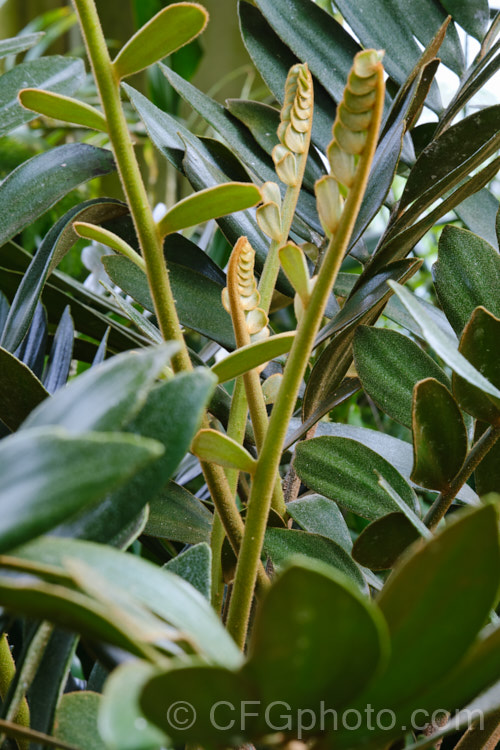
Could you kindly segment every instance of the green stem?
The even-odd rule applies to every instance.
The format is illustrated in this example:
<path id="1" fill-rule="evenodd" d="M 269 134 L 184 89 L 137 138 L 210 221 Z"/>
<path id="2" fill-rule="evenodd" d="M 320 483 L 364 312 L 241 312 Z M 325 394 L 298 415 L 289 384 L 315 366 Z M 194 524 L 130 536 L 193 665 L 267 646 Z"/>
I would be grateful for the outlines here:
<path id="1" fill-rule="evenodd" d="M 245 387 L 242 377 L 237 377 L 232 396 L 227 432 L 228 436 L 243 445 L 247 419 L 248 406 L 246 396 Z M 227 469 L 226 474 L 234 497 L 236 495 L 239 472 L 237 469 Z"/>
<path id="2" fill-rule="evenodd" d="M 4 632 L 0 639 L 0 700 L 4 703 L 8 693 L 11 684 L 15 678 L 16 672 L 16 667 L 10 649 L 7 636 Z M 30 724 L 30 713 L 26 697 L 21 700 L 15 720 L 18 725 L 29 728 Z M 18 740 L 18 745 L 21 750 L 28 750 L 30 744 L 25 740 Z M 0 746 L 3 740 L 0 736 Z"/>
<path id="3" fill-rule="evenodd" d="M 148 280 L 160 329 L 165 340 L 177 340 L 181 345 L 181 349 L 173 358 L 174 371 L 193 369 L 180 327 L 163 252 L 162 241 L 153 217 L 142 177 L 131 140 L 120 98 L 120 83 L 115 76 L 94 0 L 73 0 L 97 86 L 101 102 L 107 123 L 109 136 L 122 186 L 129 206 L 146 267 Z"/>
<path id="4" fill-rule="evenodd" d="M 244 647 L 253 597 L 257 569 L 260 559 L 274 484 L 278 471 L 287 428 L 295 407 L 296 400 L 324 313 L 329 296 L 348 246 L 367 183 L 369 172 L 376 146 L 383 106 L 383 75 L 379 69 L 377 86 L 378 93 L 365 148 L 359 160 L 356 176 L 345 205 L 337 232 L 329 244 L 308 305 L 301 321 L 285 368 L 278 398 L 274 406 L 252 484 L 243 539 L 237 566 L 227 625 L 229 631 L 241 648 Z"/>
<path id="5" fill-rule="evenodd" d="M 211 573 L 211 599 L 212 605 L 216 612 L 220 613 L 222 609 L 224 586 L 221 555 L 222 557 L 222 548 L 225 537 L 225 532 L 223 523 L 217 509 L 214 514 L 210 539 L 210 546 L 212 554 Z"/>
<path id="6" fill-rule="evenodd" d="M 445 515 L 460 490 L 488 452 L 495 444 L 500 437 L 500 426 L 490 426 L 475 444 L 469 453 L 461 469 L 452 481 L 447 489 L 440 493 L 429 510 L 424 520 L 426 526 L 430 529 L 434 529 Z"/>

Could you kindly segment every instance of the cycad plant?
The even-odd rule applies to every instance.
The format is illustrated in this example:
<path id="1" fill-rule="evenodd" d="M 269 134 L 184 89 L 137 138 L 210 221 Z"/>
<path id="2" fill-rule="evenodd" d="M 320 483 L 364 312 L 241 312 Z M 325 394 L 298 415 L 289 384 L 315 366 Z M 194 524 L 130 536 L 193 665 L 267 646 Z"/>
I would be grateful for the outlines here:
<path id="1" fill-rule="evenodd" d="M 124 81 L 196 39 L 207 23 L 207 11 L 197 3 L 160 4 L 112 60 L 93 0 L 73 0 L 91 70 L 91 84 L 75 99 L 86 77 L 81 59 L 50 56 L 11 67 L 0 79 L 4 134 L 22 125 L 64 122 L 82 137 L 26 159 L 0 183 L 1 288 L 0 417 L 2 421 L 0 559 L 2 739 L 21 748 L 48 746 L 85 749 L 156 750 L 187 744 L 214 747 L 307 745 L 313 747 L 433 747 L 445 740 L 459 747 L 494 747 L 499 723 L 500 632 L 497 613 L 500 570 L 498 439 L 500 432 L 500 380 L 496 347 L 500 325 L 497 200 L 488 187 L 498 171 L 498 104 L 464 115 L 462 111 L 498 69 L 497 17 L 484 2 L 336 2 L 337 15 L 309 0 L 239 0 L 242 38 L 275 101 L 231 100 L 223 107 L 161 62 L 156 73 L 206 121 L 209 135 L 199 136 Z M 155 220 L 133 140 L 144 135 L 195 190 Z M 27 229 L 71 190 L 117 169 L 124 200 L 90 196 L 59 215 L 31 258 L 22 245 Z M 106 247 L 107 296 L 95 294 L 55 268 L 81 237 Z M 403 285 L 423 266 L 415 249 L 422 237 L 445 220 L 433 271 L 436 306 Z M 444 108 L 435 79 L 440 60 L 461 77 L 456 94 Z M 370 404 L 379 429 L 346 423 L 346 407 L 361 391 L 360 403 Z M 466 68 L 456 24 L 482 43 L 473 64 Z M 0 43 L 2 55 L 18 54 L 40 39 L 21 36 Z M 132 136 L 126 96 L 137 114 Z M 420 123 L 424 106 L 435 114 L 432 122 Z M 227 267 L 213 261 L 229 249 Z"/>

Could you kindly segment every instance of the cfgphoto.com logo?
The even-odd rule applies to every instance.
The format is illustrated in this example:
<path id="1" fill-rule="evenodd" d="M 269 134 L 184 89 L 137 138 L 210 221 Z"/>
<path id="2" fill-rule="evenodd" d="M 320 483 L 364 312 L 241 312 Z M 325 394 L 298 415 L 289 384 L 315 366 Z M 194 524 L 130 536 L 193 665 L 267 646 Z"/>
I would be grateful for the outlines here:
<path id="1" fill-rule="evenodd" d="M 199 721 L 201 725 L 206 726 L 208 721 L 211 727 L 218 731 L 242 736 L 258 728 L 259 733 L 293 732 L 299 740 L 313 733 L 339 731 L 357 731 L 363 728 L 368 731 L 392 731 L 396 728 L 404 732 L 413 731 L 418 734 L 422 732 L 430 725 L 441 727 L 447 723 L 455 724 L 457 729 L 474 723 L 479 729 L 483 729 L 483 712 L 479 710 L 463 710 L 450 719 L 450 712 L 440 709 L 431 712 L 421 709 L 415 709 L 407 725 L 399 726 L 396 713 L 389 709 L 376 709 L 369 704 L 361 710 L 357 709 L 349 709 L 338 711 L 329 707 L 322 700 L 316 709 L 306 708 L 296 708 L 284 701 L 276 701 L 266 704 L 260 701 L 250 700 L 237 703 L 226 701 L 217 701 L 207 710 L 209 715 L 198 716 L 195 707 L 187 701 L 178 701 L 170 705 L 166 712 L 167 722 L 175 733 L 190 730 Z"/>

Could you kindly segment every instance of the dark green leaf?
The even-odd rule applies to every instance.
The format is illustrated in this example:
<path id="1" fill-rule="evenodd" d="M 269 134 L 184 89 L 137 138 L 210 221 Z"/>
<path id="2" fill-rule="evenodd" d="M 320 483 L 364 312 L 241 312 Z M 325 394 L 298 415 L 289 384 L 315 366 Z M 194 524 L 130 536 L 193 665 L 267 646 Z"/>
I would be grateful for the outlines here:
<path id="1" fill-rule="evenodd" d="M 352 546 L 352 541 L 349 530 L 343 515 L 336 503 L 320 495 L 312 494 L 298 499 L 287 504 L 287 510 L 289 514 L 305 531 L 326 537 L 334 541 L 350 553 Z"/>
<path id="2" fill-rule="evenodd" d="M 372 522 L 363 530 L 354 543 L 352 551 L 353 559 L 360 564 L 372 570 L 383 570 L 392 568 L 404 551 L 421 536 L 409 519 L 403 513 L 392 512 Z"/>
<path id="3" fill-rule="evenodd" d="M 366 592 L 367 586 L 362 574 L 358 567 L 352 560 L 349 553 L 338 543 L 326 537 L 302 531 L 279 528 L 268 528 L 265 535 L 264 550 L 269 556 L 276 567 L 281 568 L 289 562 L 295 555 L 302 555 L 328 564 L 334 568 L 339 570 L 361 589 Z"/>
<path id="4" fill-rule="evenodd" d="M 39 539 L 15 551 L 17 557 L 55 566 L 64 569 L 64 561 L 68 558 L 73 558 L 95 568 L 99 575 L 107 580 L 109 584 L 126 588 L 129 594 L 154 613 L 188 635 L 194 647 L 199 649 L 212 661 L 232 668 L 240 666 L 242 656 L 208 602 L 191 586 L 180 578 L 137 556 L 122 553 L 107 546 L 82 541 L 61 539 L 52 537 Z"/>
<path id="5" fill-rule="evenodd" d="M 489 19 L 489 13 L 488 0 L 441 0 L 441 4 L 445 9 L 449 13 L 453 16 L 457 23 L 466 31 L 481 41 L 486 31 Z"/>
<path id="6" fill-rule="evenodd" d="M 176 574 L 189 583 L 203 595 L 208 600 L 210 600 L 211 580 L 211 560 L 212 556 L 210 547 L 207 543 L 203 542 L 192 547 L 178 555 L 167 563 L 164 567 L 171 572 Z"/>
<path id="7" fill-rule="evenodd" d="M 450 387 L 450 382 L 444 372 L 430 356 L 408 337 L 389 329 L 360 326 L 356 331 L 354 338 L 354 358 L 356 369 L 365 390 L 379 407 L 392 418 L 410 428 L 412 424 L 412 392 L 416 383 L 425 378 L 433 377 L 444 385 Z"/>
<path id="8" fill-rule="evenodd" d="M 21 63 L 0 77 L 0 123 L 0 136 L 3 136 L 15 128 L 34 119 L 38 115 L 23 108 L 17 98 L 19 90 L 27 87 L 44 89 L 70 95 L 77 91 L 83 83 L 85 75 L 83 60 L 59 56 L 51 56 L 37 60 Z"/>
<path id="9" fill-rule="evenodd" d="M 433 378 L 428 378 L 416 384 L 413 393 L 413 429 L 414 463 L 411 478 L 417 484 L 440 491 L 445 490 L 461 468 L 467 454 L 468 443 L 466 428 L 458 405 L 447 387 Z"/>
<path id="10" fill-rule="evenodd" d="M 62 697 L 56 713 L 54 729 L 54 735 L 57 739 L 79 748 L 91 747 L 95 750 L 106 750 L 106 746 L 100 737 L 98 730 L 98 714 L 102 699 L 100 694 L 88 691 L 82 691 L 71 693 L 66 693 Z"/>
<path id="11" fill-rule="evenodd" d="M 22 164 L 9 174 L 0 186 L 0 246 L 44 213 L 62 197 L 82 183 L 113 171 L 115 167 L 111 152 L 86 144 L 67 144 L 35 156 Z"/>
<path id="12" fill-rule="evenodd" d="M 44 37 L 44 32 L 37 32 L 39 33 L 25 34 L 11 38 L 0 40 L 0 59 L 12 54 L 17 54 L 31 48 Z"/>
<path id="13" fill-rule="evenodd" d="M 388 644 L 385 623 L 374 605 L 359 593 L 349 579 L 328 567 L 311 561 L 301 560 L 299 564 L 289 567 L 278 579 L 263 602 L 256 620 L 249 651 L 249 658 L 242 674 L 259 686 L 263 705 L 270 706 L 275 700 L 286 706 L 292 718 L 292 731 L 297 731 L 296 721 L 299 709 L 312 710 L 316 715 L 316 726 L 307 729 L 312 735 L 321 730 L 319 707 L 325 705 L 334 710 L 347 705 L 371 679 L 386 659 Z M 283 637 L 282 618 L 285 611 L 287 619 L 287 636 Z M 331 644 L 330 648 L 323 648 L 324 644 Z"/>
<path id="14" fill-rule="evenodd" d="M 183 487 L 171 481 L 162 492 L 150 502 L 149 515 L 144 533 L 151 536 L 191 544 L 209 541 L 213 516 L 200 500 Z"/>
<path id="15" fill-rule="evenodd" d="M 337 502 L 342 506 L 368 519 L 374 519 L 393 511 L 400 511 L 399 507 L 378 484 L 377 472 L 384 477 L 410 508 L 418 512 L 414 493 L 399 472 L 383 458 L 366 446 L 351 439 L 340 437 L 319 437 L 298 444 L 295 452 L 294 465 L 298 475 L 309 488 Z"/>
<path id="16" fill-rule="evenodd" d="M 27 333 L 18 348 L 14 351 L 14 355 L 28 366 L 37 377 L 41 379 L 45 366 L 45 361 L 48 339 L 48 324 L 46 310 L 39 301 L 36 306 L 31 324 Z"/>
<path id="17" fill-rule="evenodd" d="M 500 389 L 500 366 L 497 350 L 500 333 L 500 320 L 483 307 L 478 307 L 473 313 L 465 328 L 460 342 L 459 351 L 487 380 Z M 497 424 L 500 418 L 500 401 L 486 395 L 472 384 L 453 374 L 453 391 L 463 409 L 477 419 L 490 423 Z"/>
<path id="18" fill-rule="evenodd" d="M 229 350 L 234 348 L 234 336 L 230 317 L 223 307 L 221 300 L 222 286 L 196 272 L 174 263 L 170 263 L 169 268 L 173 294 L 176 300 L 179 317 L 182 324 L 199 332 L 216 341 Z M 148 310 L 154 311 L 146 276 L 137 266 L 125 257 L 110 255 L 104 257 L 103 262 L 109 275 L 118 286 Z"/>
<path id="19" fill-rule="evenodd" d="M 3 552 L 47 531 L 85 506 L 103 497 L 107 492 L 123 483 L 141 467 L 160 456 L 163 450 L 157 442 L 123 434 L 87 433 L 80 436 L 73 436 L 58 427 L 23 431 L 4 439 L 0 444 L 0 461 L 2 480 L 0 492 L 0 504 L 2 508 L 2 518 L 0 530 L 0 546 Z"/>
<path id="20" fill-rule="evenodd" d="M 89 430 L 100 431 L 114 430 L 129 422 L 142 406 L 156 378 L 178 347 L 176 343 L 170 342 L 162 346 L 151 348 L 138 352 L 126 352 L 108 360 L 100 366 L 88 370 L 69 383 L 34 411 L 23 425 L 23 429 L 51 425 L 58 425 L 75 434 L 85 432 Z"/>
<path id="21" fill-rule="evenodd" d="M 434 281 L 439 299 L 446 314 L 456 332 L 459 336 L 476 307 L 483 306 L 496 316 L 500 318 L 500 302 L 498 292 L 500 285 L 500 257 L 497 251 L 483 239 L 467 230 L 449 225 L 444 228 L 439 241 L 438 259 L 433 268 Z"/>
<path id="22" fill-rule="evenodd" d="M 0 419 L 12 430 L 16 430 L 19 426 L 28 416 L 33 409 L 37 406 L 49 395 L 42 384 L 30 369 L 5 349 L 0 348 Z"/>
<path id="23" fill-rule="evenodd" d="M 491 493 L 496 493 L 500 494 L 500 443 L 498 440 L 482 459 L 474 473 L 476 491 L 481 498 Z M 477 441 L 483 434 L 489 425 L 478 421 L 475 428 L 474 441 Z"/>
<path id="24" fill-rule="evenodd" d="M 53 343 L 43 380 L 44 386 L 48 392 L 52 394 L 66 383 L 68 377 L 72 359 L 74 338 L 74 325 L 69 310 L 67 306 L 59 324 L 55 334 Z"/>
<path id="25" fill-rule="evenodd" d="M 472 195 L 461 203 L 455 210 L 460 219 L 464 222 L 466 228 L 483 239 L 498 250 L 499 241 L 495 231 L 495 218 L 499 208 L 499 201 L 486 187 L 484 189 Z"/>

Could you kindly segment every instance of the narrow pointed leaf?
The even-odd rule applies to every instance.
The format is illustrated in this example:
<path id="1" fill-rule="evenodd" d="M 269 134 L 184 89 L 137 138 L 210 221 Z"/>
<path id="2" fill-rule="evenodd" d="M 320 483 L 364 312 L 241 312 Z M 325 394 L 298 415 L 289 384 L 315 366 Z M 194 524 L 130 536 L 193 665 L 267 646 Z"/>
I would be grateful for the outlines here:
<path id="1" fill-rule="evenodd" d="M 14 432 L 28 416 L 49 394 L 40 381 L 29 368 L 5 349 L 0 348 L 0 419 Z"/>
<path id="2" fill-rule="evenodd" d="M 44 387 L 52 394 L 67 382 L 73 354 L 74 336 L 74 325 L 68 307 L 67 307 L 62 317 L 55 334 L 53 343 L 43 380 Z"/>
<path id="3" fill-rule="evenodd" d="M 0 526 L 0 547 L 2 552 L 46 532 L 64 519 L 83 507 L 102 497 L 113 488 L 122 483 L 143 465 L 161 455 L 163 448 L 154 441 L 118 434 L 84 434 L 76 437 L 59 428 L 42 428 L 35 430 L 22 431 L 1 441 L 0 446 L 0 461 L 2 480 L 0 495 L 0 504 L 2 508 L 2 520 Z M 24 460 L 20 463 L 19 455 L 24 455 Z M 14 495 L 16 503 L 10 502 Z"/>
<path id="4" fill-rule="evenodd" d="M 113 63 L 115 74 L 120 79 L 138 72 L 166 57 L 198 36 L 204 29 L 208 21 L 208 13 L 202 6 L 194 3 L 183 2 L 170 5 L 159 12 L 147 23 L 141 27 L 120 51 Z"/>
<path id="5" fill-rule="evenodd" d="M 191 450 L 202 462 L 212 462 L 227 468 L 233 468 L 253 474 L 256 467 L 256 460 L 238 443 L 226 435 L 211 429 L 204 429 L 199 431 L 193 440 Z"/>
<path id="6" fill-rule="evenodd" d="M 289 352 L 293 343 L 295 332 L 284 332 L 241 348 L 233 352 L 212 366 L 212 372 L 217 376 L 219 383 L 223 383 L 241 375 L 250 370 Z"/>
<path id="7" fill-rule="evenodd" d="M 418 381 L 431 377 L 449 388 L 450 384 L 448 377 L 432 358 L 408 337 L 389 329 L 359 326 L 354 336 L 354 362 L 363 387 L 377 405 L 392 418 L 410 428 L 412 424 L 412 394 L 414 386 Z"/>
<path id="8" fill-rule="evenodd" d="M 73 98 L 52 92 L 29 88 L 21 90 L 19 94 L 19 100 L 23 107 L 36 113 L 58 120 L 78 125 L 102 132 L 107 132 L 107 126 L 105 118 L 100 111 L 90 105 Z"/>
<path id="9" fill-rule="evenodd" d="M 16 55 L 32 47 L 40 41 L 44 37 L 44 32 L 36 32 L 38 33 L 25 34 L 11 38 L 0 40 L 0 59 L 12 54 Z"/>
<path id="10" fill-rule="evenodd" d="M 295 470 L 304 483 L 311 489 L 334 500 L 342 506 L 368 519 L 375 519 L 389 512 L 401 510 L 398 506 L 378 484 L 377 472 L 382 475 L 403 499 L 409 507 L 417 511 L 413 491 L 395 468 L 379 455 L 366 446 L 351 439 L 339 437 L 319 437 L 297 444 L 294 462 Z"/>
<path id="11" fill-rule="evenodd" d="M 487 0 L 441 0 L 441 4 L 447 12 L 451 14 L 458 24 L 466 31 L 480 41 L 482 40 L 487 28 L 489 20 L 489 9 Z"/>
<path id="12" fill-rule="evenodd" d="M 188 227 L 197 225 L 218 217 L 255 206 L 261 199 L 260 192 L 256 186 L 243 183 L 228 183 L 204 190 L 187 197 L 170 209 L 160 222 L 158 227 L 162 236 L 175 232 Z"/>
<path id="13" fill-rule="evenodd" d="M 500 320 L 483 307 L 478 307 L 473 313 L 470 320 L 465 328 L 460 342 L 459 351 L 487 380 L 500 389 L 500 364 L 497 351 L 500 334 Z M 477 419 L 489 423 L 498 424 L 500 420 L 500 401 L 488 397 L 479 389 L 454 373 L 453 378 L 453 391 L 463 409 Z"/>

